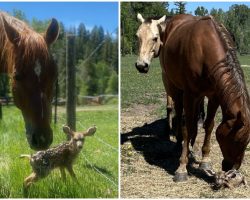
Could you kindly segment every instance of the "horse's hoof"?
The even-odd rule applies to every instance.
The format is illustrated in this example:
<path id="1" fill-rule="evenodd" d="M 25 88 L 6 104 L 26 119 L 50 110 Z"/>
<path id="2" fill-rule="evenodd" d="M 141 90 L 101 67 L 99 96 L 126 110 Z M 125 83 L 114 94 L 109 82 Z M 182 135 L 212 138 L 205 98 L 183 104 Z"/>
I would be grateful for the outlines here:
<path id="1" fill-rule="evenodd" d="M 212 169 L 211 164 L 208 162 L 201 162 L 199 165 L 199 169 L 205 171 L 203 170 L 208 170 Z"/>
<path id="2" fill-rule="evenodd" d="M 183 182 L 187 180 L 187 175 L 188 177 L 187 173 L 182 173 L 176 172 L 174 178 L 173 177 L 174 182 Z"/>

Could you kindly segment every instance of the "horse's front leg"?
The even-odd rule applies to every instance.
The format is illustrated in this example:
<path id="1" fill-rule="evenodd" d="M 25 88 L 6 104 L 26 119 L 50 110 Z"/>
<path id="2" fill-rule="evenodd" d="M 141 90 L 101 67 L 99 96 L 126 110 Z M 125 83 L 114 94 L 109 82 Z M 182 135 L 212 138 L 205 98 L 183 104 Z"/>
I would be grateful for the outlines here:
<path id="1" fill-rule="evenodd" d="M 211 169 L 211 161 L 209 157 L 210 149 L 210 143 L 211 135 L 214 125 L 214 118 L 219 105 L 219 104 L 216 98 L 214 97 L 210 99 L 209 98 L 207 109 L 207 116 L 204 124 L 205 134 L 204 142 L 202 148 L 202 158 L 199 168 L 203 170 Z"/>
<path id="2" fill-rule="evenodd" d="M 179 167 L 175 173 L 174 181 L 177 182 L 186 181 L 187 179 L 187 169 L 186 169 L 188 162 L 189 146 L 190 140 L 194 141 L 197 134 L 197 128 L 198 114 L 200 102 L 199 98 L 198 100 L 193 94 L 193 96 L 188 93 L 184 93 L 183 103 L 184 107 L 185 115 L 185 126 L 183 126 L 182 135 L 183 133 L 183 140 L 182 153 L 179 161 L 180 163 Z"/>

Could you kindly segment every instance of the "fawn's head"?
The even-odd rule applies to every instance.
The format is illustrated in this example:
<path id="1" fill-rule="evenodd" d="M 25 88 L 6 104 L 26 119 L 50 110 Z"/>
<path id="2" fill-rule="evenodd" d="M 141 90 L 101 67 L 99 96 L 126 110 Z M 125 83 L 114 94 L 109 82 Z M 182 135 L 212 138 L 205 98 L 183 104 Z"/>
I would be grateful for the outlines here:
<path id="1" fill-rule="evenodd" d="M 66 133 L 68 137 L 69 139 L 70 137 L 70 141 L 73 145 L 75 147 L 79 150 L 81 150 L 83 146 L 84 140 L 86 136 L 90 136 L 94 135 L 95 131 L 96 133 L 96 128 L 95 126 L 91 127 L 85 131 L 83 132 L 75 132 L 71 130 L 69 126 L 64 125 L 63 128 L 64 133 Z"/>

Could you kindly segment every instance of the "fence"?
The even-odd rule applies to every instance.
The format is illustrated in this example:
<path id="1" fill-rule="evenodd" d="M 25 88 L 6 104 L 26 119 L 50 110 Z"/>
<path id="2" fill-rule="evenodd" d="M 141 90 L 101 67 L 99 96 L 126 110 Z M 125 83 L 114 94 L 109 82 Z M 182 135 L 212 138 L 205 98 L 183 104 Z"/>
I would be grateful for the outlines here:
<path id="1" fill-rule="evenodd" d="M 112 186 L 118 188 L 118 180 L 114 180 L 106 175 L 96 167 L 95 166 L 86 155 L 82 152 L 81 151 L 81 156 L 83 157 L 86 162 L 86 164 L 98 174 L 102 177 L 107 181 L 111 183 Z M 106 147 L 107 155 L 106 153 L 107 159 L 108 159 L 111 154 L 113 154 L 117 155 L 117 159 L 118 161 L 118 156 L 119 152 L 118 148 L 115 147 L 110 144 L 102 138 L 96 135 L 92 138 L 94 139 L 99 143 L 100 143 Z M 66 118 L 63 117 L 61 113 L 58 117 L 59 121 L 64 123 L 65 121 L 66 123 Z M 76 121 L 76 123 L 81 129 L 85 129 L 88 128 L 84 126 L 80 121 Z"/>

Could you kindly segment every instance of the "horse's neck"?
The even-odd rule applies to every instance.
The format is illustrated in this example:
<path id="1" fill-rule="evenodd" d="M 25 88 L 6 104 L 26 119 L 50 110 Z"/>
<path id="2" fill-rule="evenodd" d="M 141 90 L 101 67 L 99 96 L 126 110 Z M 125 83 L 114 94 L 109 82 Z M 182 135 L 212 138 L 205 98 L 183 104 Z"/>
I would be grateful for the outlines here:
<path id="1" fill-rule="evenodd" d="M 239 117 L 240 115 L 241 121 L 245 124 L 250 124 L 250 106 L 247 99 L 246 100 L 244 95 L 243 94 L 240 98 L 236 99 L 233 103 L 229 104 L 228 105 L 228 101 L 221 100 L 221 110 L 222 108 L 223 121 L 228 121 L 235 122 Z"/>

